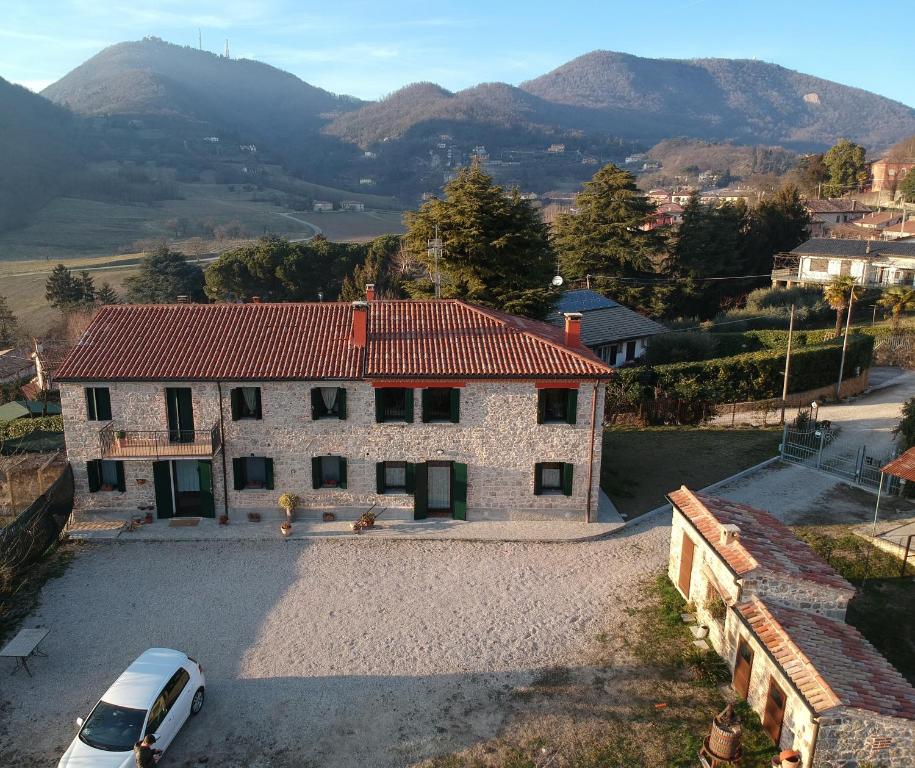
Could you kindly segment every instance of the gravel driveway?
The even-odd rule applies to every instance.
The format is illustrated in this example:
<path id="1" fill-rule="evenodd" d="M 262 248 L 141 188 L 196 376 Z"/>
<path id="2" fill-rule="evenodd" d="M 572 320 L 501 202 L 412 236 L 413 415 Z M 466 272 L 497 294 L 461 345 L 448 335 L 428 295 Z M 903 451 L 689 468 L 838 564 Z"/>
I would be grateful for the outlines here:
<path id="1" fill-rule="evenodd" d="M 6 765 L 52 765 L 75 733 L 74 719 L 85 713 L 112 680 L 145 648 L 158 645 L 179 648 L 202 661 L 208 681 L 205 710 L 177 737 L 162 766 L 193 766 L 205 755 L 210 766 L 400 766 L 495 735 L 505 715 L 509 692 L 530 682 L 541 668 L 580 661 L 597 634 L 608 627 L 623 635 L 637 582 L 666 564 L 669 529 L 667 515 L 647 518 L 605 541 L 569 544 L 366 541 L 108 543 L 86 546 L 62 577 L 45 586 L 40 607 L 23 626 L 46 625 L 52 630 L 43 647 L 50 657 L 34 661 L 34 677 L 0 675 L 0 752 Z"/>

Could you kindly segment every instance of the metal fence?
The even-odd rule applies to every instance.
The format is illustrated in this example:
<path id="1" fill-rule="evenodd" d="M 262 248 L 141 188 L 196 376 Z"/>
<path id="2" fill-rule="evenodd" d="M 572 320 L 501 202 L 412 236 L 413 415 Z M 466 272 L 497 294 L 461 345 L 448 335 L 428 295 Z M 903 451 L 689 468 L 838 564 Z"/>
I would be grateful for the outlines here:
<path id="1" fill-rule="evenodd" d="M 896 452 L 878 453 L 868 449 L 865 445 L 846 443 L 842 441 L 838 430 L 826 421 L 799 428 L 785 424 L 780 451 L 783 460 L 814 467 L 842 477 L 851 482 L 876 491 L 882 482 L 880 468 L 897 456 Z M 886 476 L 883 480 L 883 492 L 893 494 L 898 492 L 900 483 L 897 477 Z"/>

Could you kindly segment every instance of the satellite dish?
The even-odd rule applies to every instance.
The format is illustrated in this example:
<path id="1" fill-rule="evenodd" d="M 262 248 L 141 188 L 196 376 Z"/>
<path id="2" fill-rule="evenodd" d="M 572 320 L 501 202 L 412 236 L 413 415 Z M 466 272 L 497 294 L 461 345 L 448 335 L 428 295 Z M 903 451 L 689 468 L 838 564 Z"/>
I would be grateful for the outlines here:
<path id="1" fill-rule="evenodd" d="M 560 275 L 556 275 L 552 280 L 551 283 L 554 287 L 558 287 L 562 285 L 564 281 L 562 277 Z"/>

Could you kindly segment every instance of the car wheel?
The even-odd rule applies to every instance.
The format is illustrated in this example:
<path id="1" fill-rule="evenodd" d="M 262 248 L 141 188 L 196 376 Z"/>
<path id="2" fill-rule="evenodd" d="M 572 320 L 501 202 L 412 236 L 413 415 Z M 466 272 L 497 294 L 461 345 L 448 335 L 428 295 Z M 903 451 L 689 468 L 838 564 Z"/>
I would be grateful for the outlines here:
<path id="1" fill-rule="evenodd" d="M 191 715 L 196 715 L 199 713 L 203 706 L 205 698 L 205 694 L 204 687 L 200 687 L 196 691 L 192 700 L 191 709 Z"/>

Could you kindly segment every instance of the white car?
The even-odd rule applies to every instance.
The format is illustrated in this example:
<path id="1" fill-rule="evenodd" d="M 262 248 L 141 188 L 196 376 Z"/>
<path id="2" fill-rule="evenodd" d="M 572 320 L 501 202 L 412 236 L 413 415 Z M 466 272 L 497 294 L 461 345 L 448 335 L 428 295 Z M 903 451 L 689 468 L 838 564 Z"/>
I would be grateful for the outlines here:
<path id="1" fill-rule="evenodd" d="M 134 764 L 133 745 L 148 733 L 156 736 L 155 748 L 164 752 L 189 717 L 198 713 L 204 704 L 205 680 L 202 667 L 198 662 L 179 651 L 162 648 L 152 648 L 140 655 L 104 694 L 85 720 L 78 718 L 79 732 L 59 762 L 58 768 L 132 768 Z"/>

